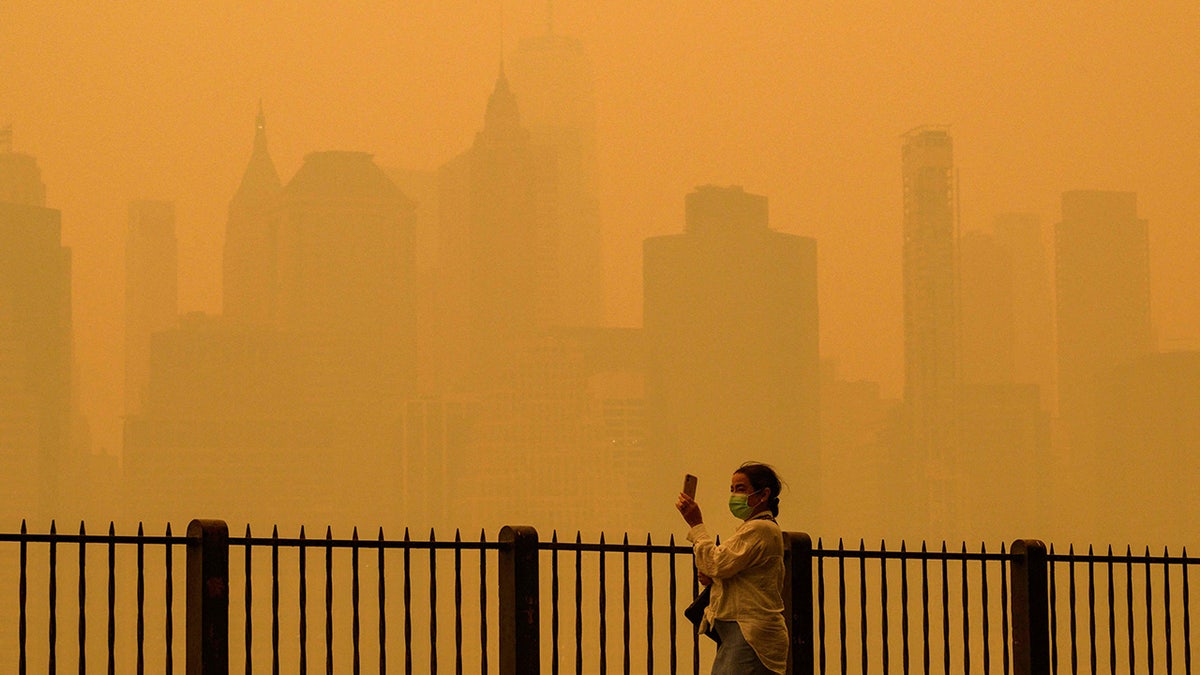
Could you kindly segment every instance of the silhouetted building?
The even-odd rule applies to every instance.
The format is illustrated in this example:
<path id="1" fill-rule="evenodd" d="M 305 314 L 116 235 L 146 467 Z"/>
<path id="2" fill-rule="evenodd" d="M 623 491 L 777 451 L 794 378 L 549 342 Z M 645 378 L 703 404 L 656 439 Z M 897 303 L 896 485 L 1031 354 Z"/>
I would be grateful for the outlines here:
<path id="1" fill-rule="evenodd" d="M 439 172 L 439 212 L 443 280 L 442 323 L 447 361 L 446 383 L 452 388 L 492 386 L 512 376 L 521 349 L 543 329 L 561 324 L 556 216 L 557 175 L 552 151 L 531 143 L 529 132 L 522 126 L 516 100 L 502 71 L 488 102 L 484 125 L 471 149 L 447 163 Z"/>
<path id="2" fill-rule="evenodd" d="M 511 78 L 513 92 L 521 105 L 522 119 L 535 145 L 550 148 L 556 168 L 556 210 L 553 221 L 558 292 L 557 325 L 599 326 L 604 319 L 603 294 L 602 239 L 596 181 L 597 174 L 594 89 L 591 62 L 582 44 L 576 39 L 555 33 L 549 20 L 545 34 L 521 40 L 512 59 Z"/>
<path id="3" fill-rule="evenodd" d="M 273 321 L 276 293 L 277 235 L 281 187 L 280 179 L 268 151 L 264 115 L 260 106 L 256 121 L 256 128 L 252 154 L 237 190 L 229 205 L 223 256 L 223 315 L 231 319 L 258 325 L 268 325 Z"/>
<path id="4" fill-rule="evenodd" d="M 1091 450 L 1098 411 L 1096 397 L 1100 381 L 1113 375 L 1114 369 L 1150 352 L 1153 348 L 1150 309 L 1148 231 L 1146 221 L 1137 217 L 1136 194 L 1127 192 L 1075 191 L 1062 194 L 1062 220 L 1056 228 L 1056 267 L 1059 412 L 1067 426 L 1072 454 L 1082 461 Z"/>
<path id="5" fill-rule="evenodd" d="M 900 402 L 882 398 L 880 383 L 868 381 L 850 381 L 839 378 L 833 361 L 823 360 L 821 366 L 821 504 L 828 519 L 825 525 L 863 537 L 901 537 L 921 531 L 911 510 L 894 508 L 907 497 L 908 487 L 895 480 L 898 474 L 892 464 L 895 457 L 889 432 Z"/>
<path id="6" fill-rule="evenodd" d="M 413 272 L 414 243 L 413 204 L 377 166 L 366 152 L 330 152 L 309 153 L 299 171 L 283 189 L 278 235 L 276 324 L 295 344 L 304 377 L 299 386 L 312 403 L 331 416 L 379 415 L 381 402 L 396 402 L 413 392 L 416 367 L 416 334 Z"/>
<path id="7" fill-rule="evenodd" d="M 334 519 L 346 515 L 350 502 L 369 486 L 346 481 L 347 439 L 362 437 L 355 424 L 335 421 L 297 408 L 297 361 L 293 343 L 277 330 L 197 313 L 181 316 L 179 328 L 155 333 L 151 340 L 149 384 L 142 412 L 125 419 L 123 459 L 126 503 L 135 506 L 139 519 L 170 520 L 183 525 L 198 512 L 219 512 L 233 523 L 248 522 L 290 524 Z"/>
<path id="8" fill-rule="evenodd" d="M 35 158 L 0 147 L 0 483 L 6 496 L 0 508 L 0 516 L 35 517 L 55 514 L 67 493 L 63 486 L 74 469 L 68 454 L 71 401 L 72 330 L 71 313 L 71 252 L 61 244 L 61 212 L 45 207 L 45 189 Z"/>
<path id="9" fill-rule="evenodd" d="M 722 482 L 744 460 L 764 460 L 807 483 L 819 476 L 819 399 L 816 245 L 812 239 L 769 230 L 766 197 L 746 193 L 739 187 L 703 186 L 686 196 L 686 225 L 684 234 L 648 238 L 644 243 L 644 327 L 647 353 L 646 410 L 649 452 L 660 458 L 658 484 L 672 485 L 687 472 Z M 815 494 L 793 494 L 801 512 L 811 517 L 815 511 Z"/>
<path id="10" fill-rule="evenodd" d="M 417 331 L 416 336 L 416 351 L 420 356 L 417 363 L 416 390 L 426 394 L 439 391 L 443 362 L 448 356 L 444 351 L 444 336 L 439 325 L 439 299 L 441 295 L 438 285 L 441 275 L 439 236 L 438 173 L 434 171 L 399 169 L 387 169 L 386 173 L 405 196 L 414 202 L 414 301 Z"/>
<path id="11" fill-rule="evenodd" d="M 1176 542 L 1180 524 L 1196 522 L 1200 509 L 1195 496 L 1200 477 L 1200 350 L 1145 354 L 1117 367 L 1100 382 L 1097 430 L 1096 474 L 1103 491 L 1089 534 L 1098 541 L 1135 541 L 1158 545 Z"/>
<path id="12" fill-rule="evenodd" d="M 149 379 L 149 357 L 151 334 L 177 326 L 178 304 L 178 260 L 174 203 L 167 201 L 141 200 L 130 203 L 129 222 L 126 239 L 125 318 L 125 414 L 136 414 L 143 404 Z"/>
<path id="13" fill-rule="evenodd" d="M 997 221 L 997 234 L 970 232 L 959 240 L 960 320 L 957 451 L 961 459 L 955 508 L 961 532 L 992 538 L 1011 538 L 1038 525 L 1034 517 L 1050 505 L 1042 498 L 1052 486 L 1046 477 L 1051 471 L 1049 414 L 1042 402 L 1041 383 L 1048 380 L 1046 374 L 1032 371 L 1038 357 L 1043 357 L 1053 343 L 1034 344 L 1034 339 L 1049 340 L 1049 312 L 1049 297 L 1036 219 L 1011 216 Z"/>
<path id="14" fill-rule="evenodd" d="M 937 530 L 949 525 L 955 498 L 953 491 L 962 470 L 957 447 L 957 358 L 958 300 L 956 290 L 956 194 L 952 139 L 944 128 L 921 127 L 906 133 L 902 153 L 903 197 L 903 252 L 905 379 L 904 396 L 908 447 L 914 462 L 913 469 L 924 474 L 929 486 L 927 503 L 930 523 Z"/>
<path id="15" fill-rule="evenodd" d="M 1043 410 L 1053 411 L 1056 399 L 1056 371 L 1054 325 L 1054 300 L 1049 259 L 1043 238 L 1040 219 L 1034 214 L 1008 213 L 995 217 L 994 230 L 996 242 L 1007 250 L 1012 262 L 1012 312 L 1014 324 L 1013 382 L 1038 384 Z"/>
<path id="16" fill-rule="evenodd" d="M 981 384 L 1014 383 L 1015 369 L 1016 325 L 1014 306 L 1014 267 L 1011 252 L 992 235 L 980 232 L 968 232 L 960 238 L 960 295 L 961 299 L 959 367 L 962 383 Z"/>
<path id="17" fill-rule="evenodd" d="M 956 512 L 955 530 L 947 536 L 966 535 L 988 539 L 1011 540 L 1038 526 L 1048 509 L 1046 473 L 1049 467 L 1050 422 L 1048 413 L 1042 409 L 1037 384 L 1003 382 L 965 382 L 959 389 L 959 447 L 964 458 L 960 475 L 959 501 L 952 505 Z"/>

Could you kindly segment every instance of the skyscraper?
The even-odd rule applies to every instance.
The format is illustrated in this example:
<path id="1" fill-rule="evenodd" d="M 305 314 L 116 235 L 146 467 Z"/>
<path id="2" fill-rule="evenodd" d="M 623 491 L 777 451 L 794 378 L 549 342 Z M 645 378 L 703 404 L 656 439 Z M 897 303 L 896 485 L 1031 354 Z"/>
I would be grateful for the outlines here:
<path id="1" fill-rule="evenodd" d="M 956 453 L 957 425 L 957 355 L 958 302 L 956 286 L 956 197 L 952 140 L 945 128 L 919 127 L 905 134 L 902 152 L 903 196 L 903 269 L 905 357 L 905 403 L 908 449 L 916 466 L 924 465 L 929 487 L 928 499 L 930 523 L 939 527 L 949 522 L 951 505 L 950 490 L 961 470 Z"/>
<path id="2" fill-rule="evenodd" d="M 662 484 L 672 484 L 686 472 L 723 482 L 742 461 L 759 460 L 776 464 L 785 477 L 792 475 L 808 483 L 819 475 L 819 394 L 816 241 L 768 229 L 767 197 L 747 193 L 740 187 L 702 186 L 685 197 L 686 225 L 683 234 L 653 237 L 644 242 L 644 332 L 646 343 L 646 417 L 649 451 L 664 459 L 659 465 L 673 468 L 659 478 Z M 816 506 L 812 495 L 792 495 L 809 514 Z"/>
<path id="3" fill-rule="evenodd" d="M 1062 195 L 1062 219 L 1056 229 L 1056 304 L 1059 387 L 1059 413 L 1066 425 L 1073 453 L 1085 457 L 1093 445 L 1099 383 L 1112 375 L 1115 369 L 1154 349 L 1150 313 L 1148 223 L 1138 217 L 1136 194 L 1128 192 L 1072 191 Z"/>
<path id="4" fill-rule="evenodd" d="M 264 116 L 261 105 L 258 112 L 252 154 L 236 193 L 229 205 L 223 256 L 223 315 L 236 321 L 267 326 L 273 319 L 276 285 L 277 225 L 281 187 L 280 179 L 268 151 Z"/>
<path id="5" fill-rule="evenodd" d="M 959 367 L 963 383 L 980 384 L 1014 383 L 1015 365 L 1016 323 L 1014 308 L 1014 271 L 1012 254 L 994 235 L 976 231 L 967 233 L 960 239 L 960 320 Z"/>
<path id="6" fill-rule="evenodd" d="M 483 127 L 471 148 L 445 165 L 439 173 L 439 216 L 445 300 L 443 304 L 448 348 L 459 355 L 450 359 L 464 365 L 446 375 L 455 387 L 469 381 L 472 387 L 510 375 L 518 362 L 518 352 L 539 332 L 560 324 L 558 242 L 555 229 L 557 175 L 553 155 L 547 147 L 534 145 L 521 121 L 518 103 L 502 70 L 488 103 Z"/>
<path id="7" fill-rule="evenodd" d="M 596 181 L 597 170 L 594 89 L 591 63 L 581 41 L 554 32 L 552 19 L 548 17 L 546 33 L 521 40 L 512 58 L 511 79 L 513 92 L 520 103 L 523 123 L 530 133 L 532 143 L 550 149 L 557 174 L 554 227 L 558 292 L 557 326 L 596 326 L 604 320 L 601 222 Z"/>
<path id="8" fill-rule="evenodd" d="M 325 413 L 336 416 L 374 410 L 379 402 L 411 393 L 415 378 L 415 313 L 413 279 L 413 204 L 374 162 L 369 153 L 329 151 L 310 153 L 292 180 L 282 189 L 278 238 L 278 266 L 277 327 L 290 335 L 307 369 L 309 393 Z"/>
<path id="9" fill-rule="evenodd" d="M 1049 259 L 1042 235 L 1041 221 L 1037 215 L 1026 213 L 1005 213 L 996 217 L 993 222 L 996 241 L 1008 251 L 1012 262 L 1012 294 L 1014 329 L 1014 381 L 1021 383 L 1032 383 L 1038 385 L 1042 410 L 1054 411 L 1056 374 L 1054 334 L 1054 301 Z"/>
<path id="10" fill-rule="evenodd" d="M 70 250 L 61 245 L 61 212 L 45 207 L 45 189 L 36 160 L 28 155 L 12 152 L 7 140 L 0 149 L 0 485 L 7 496 L 3 503 L 20 510 L 19 516 L 50 515 L 65 495 L 58 489 L 67 471 L 72 349 Z"/>
<path id="11" fill-rule="evenodd" d="M 129 415 L 141 411 L 149 379 L 151 334 L 177 326 L 178 310 L 178 260 L 174 204 L 168 201 L 140 200 L 130 203 L 126 247 L 125 314 L 125 413 Z"/>

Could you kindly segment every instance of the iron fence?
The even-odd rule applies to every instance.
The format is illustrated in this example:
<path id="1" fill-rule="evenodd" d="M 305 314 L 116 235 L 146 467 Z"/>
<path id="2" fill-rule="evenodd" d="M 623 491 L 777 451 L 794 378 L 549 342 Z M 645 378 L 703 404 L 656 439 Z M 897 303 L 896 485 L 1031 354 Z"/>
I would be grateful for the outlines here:
<path id="1" fill-rule="evenodd" d="M 1191 673 L 1191 598 L 1189 583 L 1189 568 L 1199 563 L 1184 550 L 1173 557 L 1166 548 L 1161 555 L 1153 555 L 1148 548 L 1136 555 L 1128 545 L 1123 553 L 1114 554 L 1111 546 L 1100 555 L 1090 546 L 1086 554 L 1077 553 L 1072 545 L 1065 554 L 1049 549 L 1049 614 L 1050 656 L 1052 672 L 1118 673 Z"/>
<path id="2" fill-rule="evenodd" d="M 52 522 L 48 533 L 0 534 L 0 583 L 15 591 L 15 612 L 0 612 L 1 653 L 15 653 L 16 672 L 173 672 L 181 660 L 189 673 L 267 672 L 642 673 L 700 673 L 712 659 L 713 645 L 678 616 L 698 590 L 690 547 L 668 541 L 583 541 L 581 535 L 542 541 L 531 527 L 505 527 L 497 539 L 429 536 L 389 539 L 381 529 L 368 536 L 335 537 L 330 527 L 319 537 L 252 534 L 231 536 L 221 521 L 192 521 L 186 536 L 114 533 L 59 532 Z M 1009 548 L 888 547 L 813 545 L 805 534 L 786 532 L 786 603 L 791 642 L 791 673 L 926 673 L 1191 672 L 1189 556 L 1168 554 L 1056 553 L 1035 540 L 1018 540 Z M 175 562 L 182 546 L 186 552 L 186 600 L 176 601 Z M 186 640 L 174 638 L 178 611 L 186 612 Z M 74 622 L 74 636 L 65 639 L 59 627 Z M 59 593 L 72 587 L 77 598 L 64 602 Z M 106 563 L 87 562 L 100 552 Z"/>

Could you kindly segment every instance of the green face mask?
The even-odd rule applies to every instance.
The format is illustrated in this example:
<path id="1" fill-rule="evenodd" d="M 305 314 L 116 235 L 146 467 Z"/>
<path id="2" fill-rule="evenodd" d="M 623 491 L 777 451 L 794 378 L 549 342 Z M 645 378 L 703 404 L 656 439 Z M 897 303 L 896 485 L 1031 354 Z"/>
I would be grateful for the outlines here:
<path id="1" fill-rule="evenodd" d="M 745 520 L 751 516 L 753 512 L 753 508 L 748 503 L 748 497 L 761 491 L 761 490 L 748 494 L 731 494 L 729 500 L 729 510 L 737 519 Z"/>

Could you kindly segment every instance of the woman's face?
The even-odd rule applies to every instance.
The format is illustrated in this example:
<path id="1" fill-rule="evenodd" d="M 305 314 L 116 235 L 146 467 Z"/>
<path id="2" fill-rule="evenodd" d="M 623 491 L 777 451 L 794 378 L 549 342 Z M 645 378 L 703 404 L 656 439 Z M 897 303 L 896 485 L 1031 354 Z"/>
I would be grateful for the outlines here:
<path id="1" fill-rule="evenodd" d="M 753 493 L 754 489 L 751 484 L 749 479 L 744 473 L 734 473 L 732 476 L 730 490 L 731 494 L 740 494 L 749 495 Z"/>
<path id="2" fill-rule="evenodd" d="M 736 495 L 747 495 L 746 503 L 752 510 L 751 514 L 755 514 L 764 509 L 770 492 L 763 489 L 756 490 L 752 485 L 749 478 L 743 473 L 737 472 L 732 475 L 730 490 L 731 494 Z"/>

